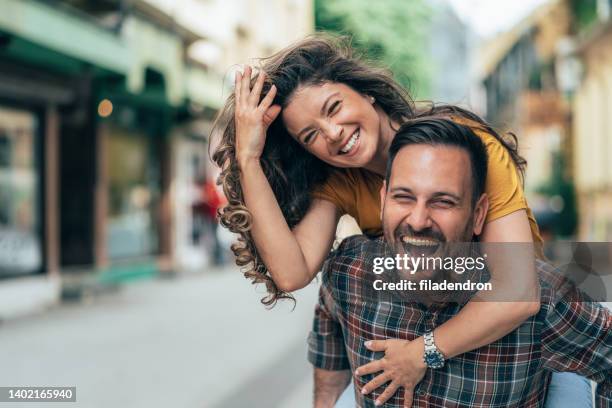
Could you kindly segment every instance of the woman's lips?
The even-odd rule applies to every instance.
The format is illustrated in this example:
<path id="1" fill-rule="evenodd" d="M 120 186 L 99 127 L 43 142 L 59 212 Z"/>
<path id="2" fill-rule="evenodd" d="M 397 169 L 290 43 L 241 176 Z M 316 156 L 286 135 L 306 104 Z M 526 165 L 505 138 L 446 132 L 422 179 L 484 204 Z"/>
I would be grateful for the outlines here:
<path id="1" fill-rule="evenodd" d="M 348 157 L 355 155 L 360 145 L 361 137 L 361 133 L 359 129 L 358 128 L 357 132 L 357 136 L 356 140 L 350 150 L 346 153 L 344 153 L 340 152 L 340 155 Z M 350 137 L 353 138 L 353 136 Z"/>

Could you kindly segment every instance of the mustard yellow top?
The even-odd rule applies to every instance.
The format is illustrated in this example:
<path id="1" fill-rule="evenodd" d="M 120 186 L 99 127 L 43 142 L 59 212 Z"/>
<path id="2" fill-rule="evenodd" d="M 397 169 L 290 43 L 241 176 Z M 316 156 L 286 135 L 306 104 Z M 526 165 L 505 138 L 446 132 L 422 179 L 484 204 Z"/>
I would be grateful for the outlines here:
<path id="1" fill-rule="evenodd" d="M 364 234 L 374 236 L 382 234 L 382 226 L 380 218 L 380 191 L 383 181 L 383 177 L 367 170 L 359 168 L 351 168 L 334 171 L 325 184 L 313 193 L 313 197 L 327 200 L 335 204 L 340 210 L 342 214 L 349 214 L 356 220 Z M 492 135 L 477 126 L 471 126 L 474 133 L 481 138 L 487 149 L 488 157 L 487 178 L 485 188 L 489 201 L 489 209 L 486 222 L 493 221 L 518 210 L 525 209 L 528 217 L 534 243 L 541 243 L 542 241 L 537 224 L 525 198 L 520 177 L 518 170 L 506 148 Z M 454 118 L 458 122 L 466 122 Z"/>

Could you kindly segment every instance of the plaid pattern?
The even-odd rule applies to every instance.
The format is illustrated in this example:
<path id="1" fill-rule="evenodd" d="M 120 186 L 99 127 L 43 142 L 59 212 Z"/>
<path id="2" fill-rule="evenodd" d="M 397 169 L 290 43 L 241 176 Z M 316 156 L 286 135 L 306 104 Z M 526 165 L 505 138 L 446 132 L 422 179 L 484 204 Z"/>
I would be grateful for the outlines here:
<path id="1" fill-rule="evenodd" d="M 541 311 L 511 333 L 496 342 L 448 360 L 442 369 L 428 369 L 421 383 L 415 388 L 413 407 L 543 407 L 552 371 L 572 371 L 597 382 L 596 406 L 601 407 L 612 407 L 612 314 L 599 303 L 585 301 L 582 295 L 547 264 L 540 262 L 538 266 L 542 282 Z M 322 283 L 312 331 L 309 337 L 309 360 L 315 367 L 328 370 L 351 370 L 383 356 L 382 352 L 371 352 L 363 345 L 366 340 L 393 338 L 412 340 L 437 327 L 457 314 L 462 306 L 454 304 L 428 308 L 415 302 L 366 301 L 362 296 L 364 285 L 371 284 L 371 271 L 364 267 L 364 260 L 370 240 L 361 236 L 346 239 L 324 266 Z M 357 406 L 362 407 L 374 407 L 374 401 L 382 391 L 382 386 L 368 396 L 362 397 L 358 390 L 376 375 L 355 378 Z M 403 388 L 384 405 L 391 407 L 403 407 Z"/>

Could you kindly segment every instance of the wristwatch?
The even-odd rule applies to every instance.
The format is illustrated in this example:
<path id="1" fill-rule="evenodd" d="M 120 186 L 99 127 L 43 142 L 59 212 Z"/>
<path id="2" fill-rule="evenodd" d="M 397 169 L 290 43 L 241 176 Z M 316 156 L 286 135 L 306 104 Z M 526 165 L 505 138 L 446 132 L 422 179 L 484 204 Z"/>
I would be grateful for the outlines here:
<path id="1" fill-rule="evenodd" d="M 434 335 L 432 331 L 424 333 L 424 354 L 423 358 L 425 363 L 429 368 L 437 369 L 443 367 L 445 363 L 445 358 L 442 352 L 436 347 L 434 340 Z"/>

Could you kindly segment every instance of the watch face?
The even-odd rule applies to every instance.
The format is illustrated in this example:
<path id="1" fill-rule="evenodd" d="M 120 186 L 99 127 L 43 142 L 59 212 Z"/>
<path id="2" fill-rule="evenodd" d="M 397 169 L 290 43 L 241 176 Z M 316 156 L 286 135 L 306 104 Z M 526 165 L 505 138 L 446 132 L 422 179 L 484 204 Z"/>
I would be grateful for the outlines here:
<path id="1" fill-rule="evenodd" d="M 444 359 L 442 355 L 438 351 L 430 350 L 431 351 L 426 351 L 424 355 L 424 360 L 427 366 L 431 368 L 440 368 L 444 366 Z"/>

